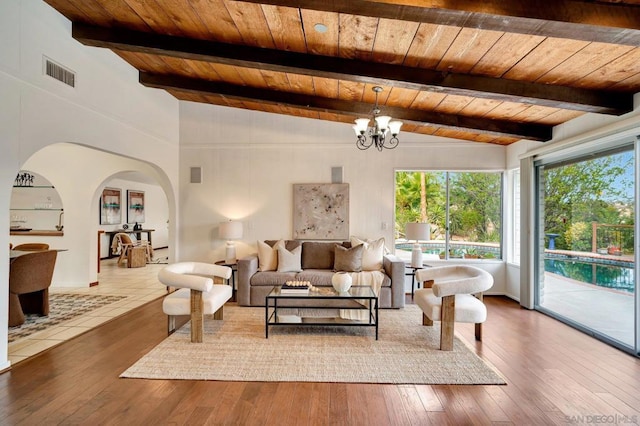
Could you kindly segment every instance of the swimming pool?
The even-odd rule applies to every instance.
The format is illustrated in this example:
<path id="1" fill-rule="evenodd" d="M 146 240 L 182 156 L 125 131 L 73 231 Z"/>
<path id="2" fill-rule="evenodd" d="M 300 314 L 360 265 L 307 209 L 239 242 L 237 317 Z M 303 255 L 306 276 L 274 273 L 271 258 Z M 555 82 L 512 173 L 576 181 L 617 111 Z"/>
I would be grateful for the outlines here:
<path id="1" fill-rule="evenodd" d="M 629 267 L 588 262 L 576 261 L 565 259 L 545 259 L 545 271 L 583 282 L 630 293 L 633 293 L 635 289 L 634 274 L 634 269 Z"/>

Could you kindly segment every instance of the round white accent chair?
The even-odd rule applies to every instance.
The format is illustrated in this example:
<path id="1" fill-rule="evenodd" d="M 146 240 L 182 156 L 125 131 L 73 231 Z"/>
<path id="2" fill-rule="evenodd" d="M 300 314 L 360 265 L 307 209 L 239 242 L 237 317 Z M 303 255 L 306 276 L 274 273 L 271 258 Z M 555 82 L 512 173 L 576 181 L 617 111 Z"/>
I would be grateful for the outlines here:
<path id="1" fill-rule="evenodd" d="M 415 291 L 414 301 L 421 309 L 423 313 L 423 325 L 432 326 L 434 321 L 441 321 L 440 350 L 449 351 L 453 350 L 454 322 L 475 323 L 475 334 L 476 340 L 480 341 L 482 334 L 482 323 L 486 321 L 487 315 L 487 310 L 482 300 L 482 293 L 492 287 L 494 279 L 491 274 L 477 267 L 464 265 L 456 265 L 421 269 L 416 272 L 416 277 L 419 282 L 423 282 L 423 288 Z"/>
<path id="2" fill-rule="evenodd" d="M 214 284 L 214 278 L 229 280 L 232 271 L 230 267 L 198 262 L 178 262 L 165 267 L 157 274 L 160 282 L 170 288 L 177 288 L 179 289 L 170 293 L 163 299 L 163 312 L 169 316 L 169 334 L 175 330 L 175 316 L 186 315 L 191 315 L 191 343 L 199 343 L 203 342 L 204 326 L 204 315 L 214 315 L 214 319 L 223 320 L 223 306 L 232 297 L 232 286 L 224 284 Z"/>

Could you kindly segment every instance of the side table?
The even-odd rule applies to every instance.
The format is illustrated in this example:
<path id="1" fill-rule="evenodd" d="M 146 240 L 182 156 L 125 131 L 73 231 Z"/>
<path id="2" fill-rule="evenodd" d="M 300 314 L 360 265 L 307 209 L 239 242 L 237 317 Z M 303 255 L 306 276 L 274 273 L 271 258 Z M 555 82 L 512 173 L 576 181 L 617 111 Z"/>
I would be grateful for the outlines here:
<path id="1" fill-rule="evenodd" d="M 236 281 L 235 277 L 237 270 L 237 263 L 228 263 L 227 264 L 225 260 L 221 260 L 214 263 L 217 265 L 226 266 L 231 268 L 231 271 L 230 284 L 232 287 L 232 296 L 231 301 L 236 302 Z"/>
<path id="2" fill-rule="evenodd" d="M 411 294 L 412 300 L 414 296 L 415 283 L 416 285 L 415 277 L 416 271 L 417 271 L 426 267 L 430 267 L 430 265 L 423 264 L 423 266 L 419 267 L 414 267 L 409 265 L 405 265 L 406 270 L 407 269 L 411 271 L 405 273 L 405 276 L 411 276 L 412 278 L 412 285 Z M 417 287 L 419 290 L 420 286 L 420 282 L 417 283 Z"/>

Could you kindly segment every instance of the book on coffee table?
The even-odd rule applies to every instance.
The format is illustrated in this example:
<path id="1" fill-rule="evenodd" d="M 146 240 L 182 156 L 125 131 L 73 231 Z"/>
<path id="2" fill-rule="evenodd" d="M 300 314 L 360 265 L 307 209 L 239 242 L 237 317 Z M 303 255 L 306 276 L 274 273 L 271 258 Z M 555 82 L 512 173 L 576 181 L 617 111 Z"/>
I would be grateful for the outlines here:
<path id="1" fill-rule="evenodd" d="M 308 294 L 310 287 L 307 283 L 304 284 L 297 282 L 293 284 L 286 283 L 281 286 L 280 294 Z"/>

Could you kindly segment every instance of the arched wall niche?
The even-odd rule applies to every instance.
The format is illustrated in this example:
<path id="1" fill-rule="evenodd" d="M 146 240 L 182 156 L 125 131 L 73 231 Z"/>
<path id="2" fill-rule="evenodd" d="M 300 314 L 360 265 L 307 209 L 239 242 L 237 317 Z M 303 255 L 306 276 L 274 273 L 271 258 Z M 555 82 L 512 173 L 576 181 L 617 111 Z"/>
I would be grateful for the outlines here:
<path id="1" fill-rule="evenodd" d="M 13 185 L 10 203 L 10 228 L 12 240 L 30 231 L 39 232 L 39 231 L 55 233 L 62 232 L 63 228 L 62 221 L 64 206 L 56 188 L 46 177 L 29 170 L 19 170 Z"/>

